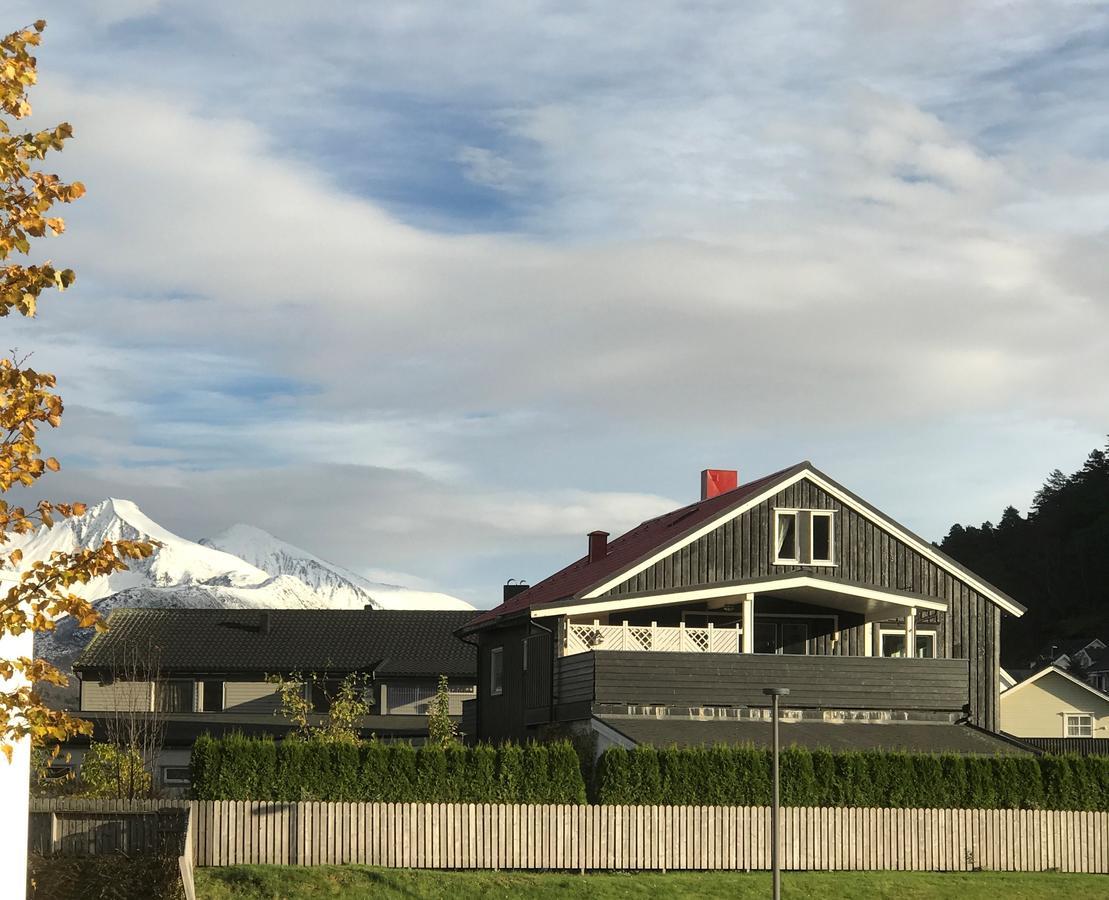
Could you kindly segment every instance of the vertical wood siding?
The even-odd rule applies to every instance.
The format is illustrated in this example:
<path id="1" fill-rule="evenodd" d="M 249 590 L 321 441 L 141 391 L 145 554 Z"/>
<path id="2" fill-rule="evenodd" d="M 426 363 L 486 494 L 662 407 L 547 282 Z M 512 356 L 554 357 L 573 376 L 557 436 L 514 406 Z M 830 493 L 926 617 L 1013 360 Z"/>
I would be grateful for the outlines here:
<path id="1" fill-rule="evenodd" d="M 780 576 L 799 572 L 934 597 L 948 602 L 950 613 L 938 613 L 937 622 L 918 625 L 937 631 L 937 656 L 970 660 L 970 721 L 993 731 L 999 730 L 999 671 L 1000 611 L 993 603 L 901 541 L 845 505 L 806 478 L 789 487 L 613 588 L 605 596 L 626 595 L 661 589 L 701 586 L 750 578 Z M 780 507 L 835 510 L 835 566 L 785 566 L 772 564 L 773 510 Z M 843 629 L 835 646 L 813 648 L 814 652 L 841 655 L 864 655 L 864 626 L 856 625 Z"/>

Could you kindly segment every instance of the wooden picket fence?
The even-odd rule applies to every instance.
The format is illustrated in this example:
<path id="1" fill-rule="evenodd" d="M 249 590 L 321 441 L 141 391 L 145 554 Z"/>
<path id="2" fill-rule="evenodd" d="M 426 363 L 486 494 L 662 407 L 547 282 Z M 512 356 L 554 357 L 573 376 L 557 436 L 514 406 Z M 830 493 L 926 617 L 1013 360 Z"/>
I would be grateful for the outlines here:
<path id="1" fill-rule="evenodd" d="M 143 851 L 166 839 L 158 834 L 158 812 L 169 806 L 190 808 L 181 864 L 183 877 L 191 888 L 191 867 L 248 864 L 311 865 L 355 863 L 377 866 L 440 869 L 663 870 L 764 870 L 770 867 L 769 808 L 746 807 L 517 805 L 481 804 L 206 801 L 78 801 L 58 799 L 32 801 L 30 844 L 35 850 L 72 855 Z M 1013 810 L 785 808 L 782 815 L 783 867 L 790 870 L 1059 871 L 1109 874 L 1109 813 Z"/>
<path id="2" fill-rule="evenodd" d="M 770 868 L 769 808 L 743 807 L 517 805 L 483 804 L 194 801 L 192 807 L 194 853 L 199 867 L 250 864 L 310 865 L 356 863 L 376 866 L 447 869 L 658 870 L 765 870 Z M 793 870 L 912 870 L 945 871 L 992 870 L 1109 873 L 1109 813 L 1065 811 L 920 809 L 790 808 L 782 810 L 783 868 Z"/>

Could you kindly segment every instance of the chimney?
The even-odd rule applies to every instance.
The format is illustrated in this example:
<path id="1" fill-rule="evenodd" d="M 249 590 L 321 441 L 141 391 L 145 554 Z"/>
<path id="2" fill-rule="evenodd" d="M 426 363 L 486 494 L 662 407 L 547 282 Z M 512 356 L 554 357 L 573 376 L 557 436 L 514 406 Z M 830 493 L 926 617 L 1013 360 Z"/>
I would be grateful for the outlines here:
<path id="1" fill-rule="evenodd" d="M 707 500 L 729 491 L 736 489 L 738 485 L 738 470 L 706 469 L 701 472 L 701 501 Z"/>
<path id="2" fill-rule="evenodd" d="M 531 586 L 522 580 L 510 579 L 503 587 L 503 600 L 507 601 L 526 590 Z"/>
<path id="3" fill-rule="evenodd" d="M 608 532 L 600 531 L 594 531 L 589 533 L 588 538 L 588 561 L 591 563 L 604 559 L 607 555 L 608 549 Z"/>

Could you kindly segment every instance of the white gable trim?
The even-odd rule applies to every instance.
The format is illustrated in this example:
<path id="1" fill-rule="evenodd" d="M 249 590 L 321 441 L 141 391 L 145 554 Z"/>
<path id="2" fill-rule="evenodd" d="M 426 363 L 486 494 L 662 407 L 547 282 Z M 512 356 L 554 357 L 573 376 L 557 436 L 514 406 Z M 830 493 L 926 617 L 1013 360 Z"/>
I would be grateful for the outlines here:
<path id="1" fill-rule="evenodd" d="M 843 504 L 877 525 L 959 580 L 969 585 L 1007 612 L 1019 617 L 1024 612 L 988 585 L 964 571 L 935 552 L 934 548 L 909 534 L 889 519 L 859 503 L 821 477 L 808 467 L 771 487 L 681 539 L 669 545 L 648 558 L 584 594 L 583 599 L 595 598 L 684 547 L 730 520 L 734 519 L 798 481 L 807 478 Z"/>
<path id="2" fill-rule="evenodd" d="M 805 575 L 773 578 L 763 581 L 723 587 L 680 589 L 645 597 L 619 595 L 615 597 L 560 601 L 538 605 L 530 609 L 533 618 L 567 614 L 582 614 L 646 608 L 731 596 L 740 597 L 745 595 L 799 588 L 813 588 L 839 594 L 861 597 L 909 608 L 929 609 L 946 612 L 949 606 L 943 601 L 901 595 Z"/>
<path id="3" fill-rule="evenodd" d="M 1052 673 L 1060 675 L 1094 695 L 1102 701 L 1109 703 L 1109 696 L 1070 674 L 1064 670 L 1054 666 L 1050 666 L 1033 675 L 1003 692 L 1002 699 L 1008 698 L 1026 686 L 1036 682 L 1045 676 Z"/>

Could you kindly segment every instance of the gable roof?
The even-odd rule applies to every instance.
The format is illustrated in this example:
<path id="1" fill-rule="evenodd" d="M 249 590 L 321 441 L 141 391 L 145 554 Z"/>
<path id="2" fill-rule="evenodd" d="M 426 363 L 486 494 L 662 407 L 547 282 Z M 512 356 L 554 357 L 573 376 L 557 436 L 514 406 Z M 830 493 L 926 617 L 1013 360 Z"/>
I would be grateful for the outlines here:
<path id="1" fill-rule="evenodd" d="M 1024 606 L 974 574 L 930 543 L 892 520 L 863 499 L 826 476 L 806 460 L 750 482 L 710 499 L 696 502 L 644 522 L 609 543 L 606 557 L 592 562 L 587 555 L 494 608 L 477 615 L 463 630 L 474 630 L 497 619 L 521 614 L 533 607 L 571 598 L 594 598 L 662 558 L 717 527 L 724 521 L 776 493 L 788 484 L 805 476 L 847 505 L 893 534 L 1012 614 L 1020 616 L 1026 611 Z"/>
<path id="2" fill-rule="evenodd" d="M 74 671 L 106 671 L 118 666 L 129 648 L 155 647 L 161 673 L 211 673 L 372 672 L 379 676 L 476 677 L 476 649 L 453 634 L 473 616 L 472 611 L 410 610 L 239 610 L 160 608 L 114 609 L 108 620 L 109 629 L 95 637 L 74 664 Z"/>
<path id="3" fill-rule="evenodd" d="M 498 617 L 506 616 L 529 609 L 533 606 L 576 596 L 622 572 L 661 547 L 682 539 L 744 501 L 809 464 L 801 463 L 743 485 L 710 499 L 690 504 L 644 522 L 608 543 L 606 557 L 591 563 L 587 555 L 494 608 L 477 616 L 468 625 L 475 626 Z"/>
<path id="4" fill-rule="evenodd" d="M 1064 678 L 1094 695 L 1104 702 L 1109 703 L 1109 696 L 1061 668 L 1054 666 L 1050 666 L 1039 671 L 1005 691 L 1001 695 L 1002 700 L 1011 697 L 1026 686 L 1037 682 L 1049 674 L 1055 674 Z"/>

